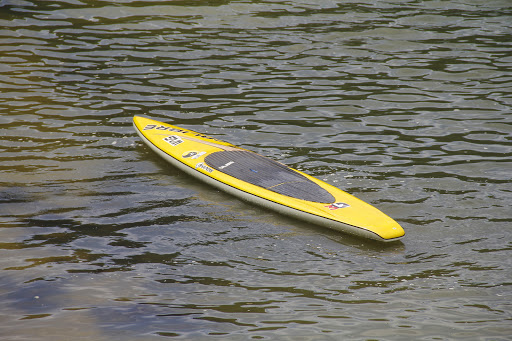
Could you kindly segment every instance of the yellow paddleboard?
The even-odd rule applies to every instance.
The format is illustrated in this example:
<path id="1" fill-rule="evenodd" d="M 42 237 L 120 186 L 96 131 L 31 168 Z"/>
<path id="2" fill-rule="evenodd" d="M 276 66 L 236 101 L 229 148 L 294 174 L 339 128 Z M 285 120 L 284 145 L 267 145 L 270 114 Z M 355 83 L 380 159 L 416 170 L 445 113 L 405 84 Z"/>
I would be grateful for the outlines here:
<path id="1" fill-rule="evenodd" d="M 376 208 L 341 190 L 311 176 L 253 152 L 190 130 L 135 115 L 133 121 L 135 129 L 144 142 L 155 152 L 173 165 L 187 173 L 211 185 L 247 201 L 295 218 L 343 232 L 384 242 L 396 241 L 406 234 L 399 224 Z"/>

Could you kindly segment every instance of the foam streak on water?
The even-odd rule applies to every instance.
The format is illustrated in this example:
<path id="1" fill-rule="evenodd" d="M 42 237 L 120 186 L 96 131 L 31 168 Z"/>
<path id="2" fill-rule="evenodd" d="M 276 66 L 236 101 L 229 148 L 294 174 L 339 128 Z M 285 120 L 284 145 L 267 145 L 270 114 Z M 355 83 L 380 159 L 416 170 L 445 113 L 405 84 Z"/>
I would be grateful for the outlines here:
<path id="1" fill-rule="evenodd" d="M 0 334 L 7 339 L 94 340 L 223 339 L 314 340 L 508 340 L 512 333 L 510 288 L 512 136 L 512 7 L 509 1 L 279 1 L 64 1 L 4 0 L 0 2 L 0 276 Z M 143 115 L 206 133 L 273 158 L 343 189 L 378 207 L 398 221 L 408 233 L 403 242 L 387 245 L 356 239 L 256 208 L 193 180 L 162 161 L 141 143 L 131 127 L 132 115 Z"/>

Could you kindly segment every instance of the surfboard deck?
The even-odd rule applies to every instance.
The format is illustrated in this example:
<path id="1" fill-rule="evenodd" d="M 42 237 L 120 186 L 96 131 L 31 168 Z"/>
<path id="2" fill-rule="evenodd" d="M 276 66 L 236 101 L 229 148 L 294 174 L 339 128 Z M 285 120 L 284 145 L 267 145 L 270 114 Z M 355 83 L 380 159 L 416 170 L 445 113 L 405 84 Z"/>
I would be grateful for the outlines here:
<path id="1" fill-rule="evenodd" d="M 204 182 L 247 201 L 295 218 L 342 232 L 384 242 L 397 241 L 405 235 L 403 228 L 394 220 L 373 206 L 331 185 L 297 170 L 248 150 L 194 131 L 135 115 L 133 119 L 134 128 L 146 145 L 174 166 Z"/>

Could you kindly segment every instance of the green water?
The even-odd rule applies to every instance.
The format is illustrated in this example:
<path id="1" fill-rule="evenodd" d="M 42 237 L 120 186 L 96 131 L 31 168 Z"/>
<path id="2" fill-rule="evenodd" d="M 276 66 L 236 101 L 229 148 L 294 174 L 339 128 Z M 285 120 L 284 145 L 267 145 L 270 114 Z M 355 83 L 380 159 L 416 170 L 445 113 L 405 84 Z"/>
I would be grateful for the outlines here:
<path id="1" fill-rule="evenodd" d="M 7 340 L 253 340 L 509 340 L 512 333 L 511 263 L 512 213 L 512 4 L 508 1 L 296 1 L 64 1 L 4 0 L 0 2 L 0 312 L 0 338 Z M 132 115 L 142 115 L 198 131 L 263 154 L 333 184 L 380 208 L 403 226 L 407 234 L 401 242 L 384 245 L 343 235 L 251 206 L 192 179 L 161 160 L 142 143 L 131 126 Z"/>

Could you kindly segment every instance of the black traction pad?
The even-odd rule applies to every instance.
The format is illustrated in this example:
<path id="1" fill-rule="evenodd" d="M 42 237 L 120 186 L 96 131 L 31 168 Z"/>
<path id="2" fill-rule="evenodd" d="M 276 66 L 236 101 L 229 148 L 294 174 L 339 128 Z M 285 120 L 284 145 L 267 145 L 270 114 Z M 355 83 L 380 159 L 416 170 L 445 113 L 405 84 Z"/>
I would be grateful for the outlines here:
<path id="1" fill-rule="evenodd" d="M 204 158 L 207 165 L 219 171 L 236 178 L 286 196 L 309 201 L 323 203 L 332 203 L 336 200 L 330 193 L 312 181 L 286 166 L 282 164 L 249 151 L 221 151 L 210 154 Z"/>

